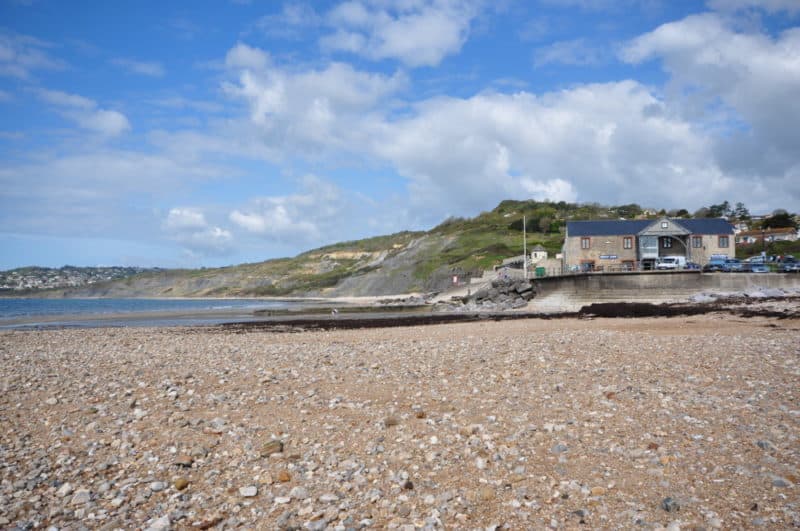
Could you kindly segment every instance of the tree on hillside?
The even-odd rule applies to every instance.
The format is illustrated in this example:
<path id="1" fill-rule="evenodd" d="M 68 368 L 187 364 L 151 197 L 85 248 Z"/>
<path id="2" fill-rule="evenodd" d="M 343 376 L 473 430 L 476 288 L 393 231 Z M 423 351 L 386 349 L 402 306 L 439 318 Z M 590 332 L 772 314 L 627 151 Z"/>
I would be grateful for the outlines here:
<path id="1" fill-rule="evenodd" d="M 642 208 L 637 204 L 633 203 L 630 204 L 613 207 L 610 210 L 616 213 L 617 216 L 629 219 L 635 218 L 637 216 L 642 213 Z"/>
<path id="2" fill-rule="evenodd" d="M 672 218 L 688 218 L 692 215 L 685 209 L 672 209 L 667 212 L 668 216 Z"/>
<path id="3" fill-rule="evenodd" d="M 730 216 L 732 213 L 729 202 L 727 200 L 720 204 L 712 205 L 708 207 L 709 215 L 708 217 L 713 217 L 713 218 L 725 216 Z"/>
<path id="4" fill-rule="evenodd" d="M 746 207 L 742 202 L 736 202 L 733 212 L 733 216 L 738 220 L 743 221 L 749 220 L 751 217 L 749 211 Z"/>
<path id="5" fill-rule="evenodd" d="M 793 216 L 784 210 L 781 211 L 764 220 L 761 227 L 765 229 L 772 228 L 797 228 L 797 224 L 795 221 Z"/>
<path id="6" fill-rule="evenodd" d="M 693 215 L 694 218 L 706 218 L 711 217 L 709 208 L 705 207 L 701 207 L 701 208 L 695 211 Z"/>

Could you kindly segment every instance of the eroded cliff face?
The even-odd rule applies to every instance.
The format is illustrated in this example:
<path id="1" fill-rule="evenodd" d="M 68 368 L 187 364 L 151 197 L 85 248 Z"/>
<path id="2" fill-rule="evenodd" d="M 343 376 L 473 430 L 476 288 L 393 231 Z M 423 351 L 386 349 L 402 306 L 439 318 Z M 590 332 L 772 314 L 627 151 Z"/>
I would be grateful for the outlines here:
<path id="1" fill-rule="evenodd" d="M 435 263 L 436 257 L 453 242 L 454 236 L 423 234 L 400 242 L 389 240 L 383 248 L 370 250 L 342 249 L 306 253 L 294 258 L 222 268 L 195 270 L 167 270 L 135 276 L 124 280 L 68 289 L 50 291 L 43 296 L 96 297 L 240 297 L 263 296 L 312 296 L 316 297 L 351 296 L 376 296 L 440 290 L 450 286 L 453 269 Z M 457 273 L 464 274 L 456 267 Z"/>

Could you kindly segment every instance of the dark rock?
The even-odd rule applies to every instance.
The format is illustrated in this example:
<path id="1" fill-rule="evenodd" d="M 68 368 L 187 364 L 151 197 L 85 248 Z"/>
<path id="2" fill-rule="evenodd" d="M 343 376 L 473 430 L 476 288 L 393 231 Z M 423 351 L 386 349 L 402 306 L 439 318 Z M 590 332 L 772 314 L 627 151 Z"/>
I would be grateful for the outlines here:
<path id="1" fill-rule="evenodd" d="M 663 499 L 661 503 L 661 508 L 668 512 L 677 512 L 680 508 L 680 504 L 675 500 L 670 497 L 666 497 L 668 498 Z"/>

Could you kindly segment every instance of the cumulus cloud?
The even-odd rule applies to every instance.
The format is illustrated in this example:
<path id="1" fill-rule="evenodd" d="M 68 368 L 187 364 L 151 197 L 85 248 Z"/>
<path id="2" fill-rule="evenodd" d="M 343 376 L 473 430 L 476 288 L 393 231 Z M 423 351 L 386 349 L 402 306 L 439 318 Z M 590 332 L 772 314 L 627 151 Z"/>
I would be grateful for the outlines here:
<path id="1" fill-rule="evenodd" d="M 233 237 L 230 231 L 217 226 L 211 226 L 207 221 L 203 212 L 196 208 L 178 207 L 170 210 L 162 225 L 169 237 L 193 253 L 204 255 L 216 255 L 225 254 L 230 251 Z"/>
<path id="2" fill-rule="evenodd" d="M 265 239 L 282 242 L 291 241 L 316 242 L 324 235 L 330 235 L 334 231 L 333 224 L 338 216 L 343 213 L 343 199 L 340 191 L 336 186 L 313 175 L 308 175 L 301 180 L 302 193 L 284 196 L 254 197 L 246 207 L 233 210 L 229 216 L 230 221 L 246 231 Z"/>
<path id="3" fill-rule="evenodd" d="M 122 68 L 132 73 L 152 77 L 163 77 L 165 74 L 165 70 L 162 64 L 158 62 L 150 62 L 142 61 L 126 58 L 118 58 L 112 60 L 112 64 Z"/>
<path id="4" fill-rule="evenodd" d="M 708 159 L 709 145 L 688 123 L 662 115 L 656 117 L 650 109 L 662 104 L 649 90 L 635 82 L 596 84 L 539 96 L 523 92 L 515 94 L 480 94 L 467 99 L 439 99 L 421 104 L 415 117 L 387 125 L 385 134 L 373 148 L 386 159 L 392 161 L 401 174 L 409 178 L 413 198 L 425 210 L 439 211 L 442 198 L 461 206 L 463 212 L 470 212 L 507 197 L 530 197 L 555 200 L 648 201 L 659 204 L 669 201 L 690 201 L 699 191 L 725 187 L 724 178 Z"/>
<path id="5" fill-rule="evenodd" d="M 796 195 L 797 187 L 789 184 L 796 179 L 800 141 L 795 125 L 800 121 L 800 102 L 796 96 L 800 91 L 800 28 L 792 28 L 774 37 L 757 31 L 744 32 L 734 29 L 735 20 L 708 12 L 664 25 L 633 40 L 622 52 L 623 59 L 634 64 L 655 59 L 661 60 L 671 77 L 667 96 L 671 109 L 714 134 L 716 159 L 725 171 L 733 176 L 773 179 L 772 186 L 785 187 Z"/>
<path id="6" fill-rule="evenodd" d="M 317 153 L 337 149 L 349 150 L 366 141 L 365 136 L 369 134 L 364 125 L 373 120 L 372 114 L 380 111 L 381 104 L 388 104 L 391 97 L 406 85 L 407 79 L 401 72 L 391 76 L 361 72 L 344 63 L 332 63 L 322 69 L 299 72 L 291 72 L 271 65 L 265 53 L 258 49 L 240 44 L 229 52 L 226 63 L 237 77 L 236 82 L 227 82 L 222 86 L 225 93 L 246 103 L 249 109 L 251 122 L 259 128 L 264 144 L 270 147 L 276 157 L 299 153 L 312 157 Z"/>
<path id="7" fill-rule="evenodd" d="M 265 146 L 279 147 L 284 156 L 319 152 L 389 165 L 406 181 L 412 206 L 424 222 L 434 222 L 447 214 L 471 214 L 493 202 L 510 197 L 534 197 L 539 199 L 639 202 L 650 204 L 694 205 L 704 193 L 724 194 L 731 192 L 732 182 L 724 176 L 713 158 L 713 142 L 704 130 L 671 109 L 656 92 L 634 81 L 587 85 L 541 95 L 524 92 L 510 94 L 487 92 L 464 98 L 434 98 L 413 103 L 397 101 L 402 84 L 394 78 L 357 71 L 348 66 L 335 63 L 324 69 L 293 73 L 270 64 L 260 71 L 245 70 L 224 87 L 227 94 L 247 101 L 251 125 Z M 240 210 L 231 221 L 254 232 L 269 233 L 268 227 L 286 227 L 288 223 L 303 220 L 287 211 L 283 197 L 279 202 L 265 200 L 250 211 Z M 302 230 L 311 233 L 310 225 Z"/>
<path id="8" fill-rule="evenodd" d="M 39 89 L 37 93 L 43 101 L 59 108 L 59 113 L 65 117 L 72 120 L 82 128 L 93 131 L 105 136 L 116 136 L 131 129 L 129 121 L 125 115 L 117 111 L 97 108 L 97 102 L 79 95 L 66 93 L 61 91 Z"/>
<path id="9" fill-rule="evenodd" d="M 48 43 L 30 36 L 4 32 L 0 32 L 0 76 L 8 76 L 26 80 L 32 77 L 33 73 L 38 70 L 62 70 L 67 67 L 66 63 L 49 55 L 48 50 L 52 46 Z"/>
<path id="10" fill-rule="evenodd" d="M 469 0 L 444 0 L 391 2 L 352 0 L 334 7 L 326 16 L 327 23 L 334 28 L 334 32 L 321 38 L 322 49 L 354 53 L 373 60 L 396 59 L 411 67 L 436 66 L 447 56 L 458 52 L 468 37 L 471 22 L 479 12 L 478 2 Z"/>

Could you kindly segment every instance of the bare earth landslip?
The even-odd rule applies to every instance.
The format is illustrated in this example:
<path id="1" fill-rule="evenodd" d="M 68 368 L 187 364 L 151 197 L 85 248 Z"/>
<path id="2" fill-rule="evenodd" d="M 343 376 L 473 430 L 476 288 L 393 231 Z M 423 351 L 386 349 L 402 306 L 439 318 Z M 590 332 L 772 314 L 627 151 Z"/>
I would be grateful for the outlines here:
<path id="1" fill-rule="evenodd" d="M 715 314 L 670 318 L 523 320 L 284 334 L 258 330 L 113 328 L 0 332 L 0 528 L 116 529 L 272 528 L 484 528 L 495 525 L 512 529 L 571 528 L 786 528 L 800 525 L 800 320 Z"/>

